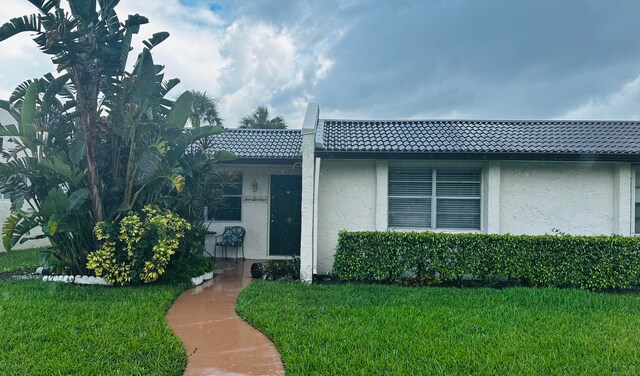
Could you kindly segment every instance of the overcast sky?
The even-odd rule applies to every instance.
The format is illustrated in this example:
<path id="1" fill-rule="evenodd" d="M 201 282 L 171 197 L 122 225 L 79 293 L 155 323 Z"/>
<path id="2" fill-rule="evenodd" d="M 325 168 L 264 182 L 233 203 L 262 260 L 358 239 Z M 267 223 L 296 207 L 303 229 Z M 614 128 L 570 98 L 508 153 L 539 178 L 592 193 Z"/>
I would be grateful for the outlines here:
<path id="1" fill-rule="evenodd" d="M 187 89 L 203 90 L 219 99 L 220 111 L 227 127 L 236 127 L 240 118 L 249 113 L 258 105 L 268 105 L 275 114 L 283 115 L 292 128 L 300 128 L 307 102 L 318 102 L 324 118 L 392 119 L 399 118 L 528 119 L 640 119 L 640 1 L 634 0 L 428 0 L 375 1 L 371 0 L 319 1 L 292 1 L 122 0 L 118 8 L 122 20 L 126 14 L 139 13 L 150 18 L 151 23 L 142 27 L 141 38 L 158 31 L 169 31 L 172 37 L 153 51 L 156 63 L 166 65 L 167 77 L 178 77 L 183 81 L 174 94 Z M 50 60 L 39 52 L 27 34 L 0 44 L 0 98 L 6 98 L 16 85 L 25 79 L 39 76 L 52 70 Z M 26 0 L 1 0 L 0 21 L 35 11 Z"/>

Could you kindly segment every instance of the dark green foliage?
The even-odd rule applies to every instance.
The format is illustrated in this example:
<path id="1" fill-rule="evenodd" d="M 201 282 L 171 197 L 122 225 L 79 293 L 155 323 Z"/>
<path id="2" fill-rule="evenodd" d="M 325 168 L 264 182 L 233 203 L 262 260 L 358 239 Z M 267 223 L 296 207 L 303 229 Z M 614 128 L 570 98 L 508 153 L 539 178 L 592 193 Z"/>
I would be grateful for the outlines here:
<path id="1" fill-rule="evenodd" d="M 575 287 L 589 290 L 626 289 L 638 287 L 640 283 L 640 239 L 633 237 L 611 236 L 543 236 L 468 234 L 454 234 L 423 232 L 340 232 L 332 273 L 344 281 L 385 282 L 394 282 L 408 277 L 436 281 L 460 281 L 465 277 L 486 281 L 507 280 L 524 285 L 537 286 Z"/>
<path id="2" fill-rule="evenodd" d="M 269 110 L 267 106 L 258 106 L 254 112 L 251 115 L 243 117 L 240 123 L 240 128 L 245 129 L 286 129 L 287 127 L 286 122 L 282 116 L 277 116 L 270 119 Z"/>
<path id="3" fill-rule="evenodd" d="M 287 375 L 596 375 L 640 375 L 640 296 L 633 294 L 607 294 L 571 289 L 541 288 L 469 289 L 447 288 L 411 288 L 375 285 L 305 285 L 298 283 L 257 281 L 251 284 L 239 294 L 236 310 L 241 316 L 272 339 L 281 354 Z"/>
<path id="4" fill-rule="evenodd" d="M 215 267 L 215 263 L 212 259 L 201 256 L 193 255 L 187 255 L 181 258 L 174 258 L 170 263 L 165 274 L 162 275 L 158 281 L 161 283 L 182 283 L 191 284 L 191 278 L 200 276 L 208 272 L 212 272 Z"/>
<path id="5" fill-rule="evenodd" d="M 192 224 L 190 228 L 185 231 L 185 237 L 181 239 L 179 246 L 173 258 L 176 259 L 196 255 L 200 255 L 204 254 L 205 248 L 204 246 L 207 233 L 207 229 L 204 225 L 197 223 L 199 224 Z"/>
<path id="6" fill-rule="evenodd" d="M 300 277 L 300 259 L 297 257 L 292 257 L 291 259 L 281 260 L 273 260 L 268 263 L 265 268 L 264 272 L 269 280 L 279 280 L 283 279 L 288 280 L 298 280 Z"/>

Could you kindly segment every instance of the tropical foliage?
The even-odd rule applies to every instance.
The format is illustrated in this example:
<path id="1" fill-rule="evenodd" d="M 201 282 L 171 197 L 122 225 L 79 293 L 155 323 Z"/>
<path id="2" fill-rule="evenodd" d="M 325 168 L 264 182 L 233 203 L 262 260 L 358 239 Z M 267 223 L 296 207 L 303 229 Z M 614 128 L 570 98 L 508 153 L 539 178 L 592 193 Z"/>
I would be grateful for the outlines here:
<path id="1" fill-rule="evenodd" d="M 196 128 L 205 125 L 222 126 L 222 119 L 220 116 L 217 106 L 217 100 L 206 93 L 194 90 L 189 93 L 191 93 L 193 98 L 192 105 L 192 113 L 189 119 L 192 126 Z"/>
<path id="2" fill-rule="evenodd" d="M 268 107 L 264 106 L 258 106 L 254 112 L 250 115 L 242 118 L 240 122 L 240 128 L 247 129 L 287 129 L 287 124 L 282 116 L 277 116 L 270 119 Z"/>
<path id="3" fill-rule="evenodd" d="M 132 38 L 149 19 L 136 14 L 121 22 L 114 9 L 119 0 L 69 0 L 70 11 L 63 9 L 57 0 L 30 0 L 40 13 L 12 19 L 0 28 L 0 42 L 22 32 L 35 33 L 34 41 L 45 54 L 51 54 L 57 73 L 23 82 L 0 107 L 11 114 L 17 125 L 0 124 L 0 134 L 6 141 L 2 153 L 7 162 L 0 164 L 0 193 L 11 195 L 12 213 L 3 230 L 3 242 L 7 249 L 29 238 L 30 231 L 39 227 L 52 242 L 54 255 L 60 267 L 75 273 L 85 271 L 87 253 L 99 248 L 92 230 L 100 222 L 117 222 L 130 211 L 137 212 L 151 204 L 172 210 L 188 220 L 192 216 L 201 217 L 198 211 L 207 199 L 203 191 L 217 175 L 214 156 L 189 148 L 195 141 L 225 131 L 219 125 L 187 130 L 183 128 L 192 114 L 193 94 L 187 91 L 172 101 L 167 94 L 179 83 L 178 79 L 164 80 L 163 66 L 155 64 L 151 51 L 170 35 L 165 32 L 156 33 L 146 42 L 130 72 L 126 69 Z M 217 158 L 233 158 L 230 153 L 220 153 Z"/>
<path id="4" fill-rule="evenodd" d="M 121 285 L 140 282 L 149 283 L 155 282 L 166 270 L 172 255 L 175 254 L 181 240 L 190 226 L 187 222 L 170 211 L 162 210 L 152 206 L 146 206 L 142 211 L 142 216 L 132 212 L 122 218 L 118 224 L 103 222 L 98 223 L 94 230 L 97 238 L 101 241 L 102 245 L 100 249 L 89 254 L 87 267 L 109 282 Z"/>

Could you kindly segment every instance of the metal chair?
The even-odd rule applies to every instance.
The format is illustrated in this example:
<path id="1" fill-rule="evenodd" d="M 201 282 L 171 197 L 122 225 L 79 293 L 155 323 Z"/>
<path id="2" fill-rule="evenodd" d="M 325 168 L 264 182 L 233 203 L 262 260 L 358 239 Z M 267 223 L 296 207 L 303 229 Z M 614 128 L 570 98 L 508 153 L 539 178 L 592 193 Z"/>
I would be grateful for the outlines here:
<path id="1" fill-rule="evenodd" d="M 238 248 L 240 248 L 242 253 L 242 258 L 245 259 L 244 252 L 244 248 L 243 244 L 245 233 L 245 229 L 240 226 L 227 226 L 221 235 L 215 236 L 215 240 L 214 257 L 217 253 L 217 248 L 222 247 L 224 251 L 225 257 L 227 259 L 227 247 L 235 247 L 236 253 L 236 261 L 238 257 Z"/>

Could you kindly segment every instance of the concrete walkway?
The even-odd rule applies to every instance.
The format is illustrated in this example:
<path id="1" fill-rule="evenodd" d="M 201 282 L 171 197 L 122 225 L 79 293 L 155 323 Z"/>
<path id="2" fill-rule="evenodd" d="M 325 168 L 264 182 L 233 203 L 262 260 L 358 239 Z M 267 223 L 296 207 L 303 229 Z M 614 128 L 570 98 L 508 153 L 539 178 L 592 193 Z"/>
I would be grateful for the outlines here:
<path id="1" fill-rule="evenodd" d="M 172 329 L 182 340 L 189 356 L 185 375 L 284 375 L 284 369 L 278 352 L 269 339 L 241 319 L 235 312 L 236 298 L 241 289 L 251 282 L 250 273 L 250 266 L 254 261 L 247 260 L 228 270 L 211 280 L 182 294 L 167 313 L 166 319 Z"/>

